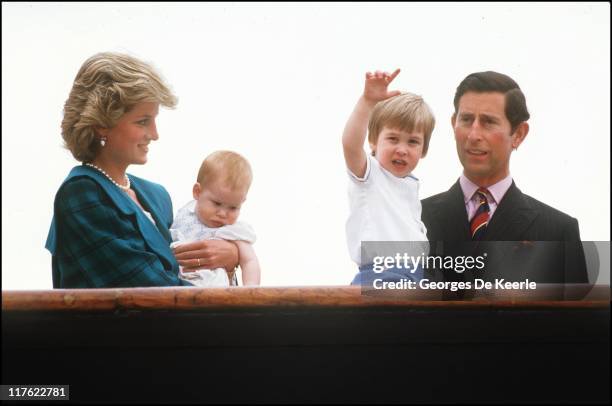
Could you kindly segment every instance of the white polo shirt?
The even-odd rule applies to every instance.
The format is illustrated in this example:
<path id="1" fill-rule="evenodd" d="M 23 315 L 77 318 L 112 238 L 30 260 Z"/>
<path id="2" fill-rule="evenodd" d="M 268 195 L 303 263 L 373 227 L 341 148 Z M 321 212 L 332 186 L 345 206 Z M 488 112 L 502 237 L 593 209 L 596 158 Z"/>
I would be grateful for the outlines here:
<path id="1" fill-rule="evenodd" d="M 397 177 L 383 168 L 374 157 L 367 156 L 367 167 L 363 178 L 359 178 L 349 171 L 349 187 L 348 191 L 350 207 L 350 214 L 346 224 L 346 230 L 347 242 L 350 256 L 359 266 L 372 263 L 374 253 L 367 253 L 365 258 L 361 258 L 361 241 L 411 241 L 411 255 L 419 256 L 423 254 L 427 255 L 429 251 L 429 246 L 426 235 L 426 228 L 421 219 L 422 206 L 418 196 L 419 182 L 417 178 L 411 175 L 401 178 Z"/>

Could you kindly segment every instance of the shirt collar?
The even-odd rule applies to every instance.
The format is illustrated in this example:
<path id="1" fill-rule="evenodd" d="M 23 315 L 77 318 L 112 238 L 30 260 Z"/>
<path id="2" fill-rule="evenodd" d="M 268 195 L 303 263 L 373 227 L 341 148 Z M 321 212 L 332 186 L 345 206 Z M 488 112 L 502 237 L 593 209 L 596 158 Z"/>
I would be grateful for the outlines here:
<path id="1" fill-rule="evenodd" d="M 191 214 L 195 214 L 196 201 L 194 198 L 189 204 L 187 208 L 189 213 Z"/>
<path id="2" fill-rule="evenodd" d="M 509 174 L 507 177 L 492 185 L 486 188 L 490 194 L 493 198 L 497 205 L 499 203 L 505 194 L 510 187 L 512 183 L 512 176 Z M 471 181 L 462 173 L 459 180 L 461 188 L 463 192 L 464 196 L 464 203 L 468 204 L 467 203 L 473 196 L 479 187 L 479 186 Z"/>

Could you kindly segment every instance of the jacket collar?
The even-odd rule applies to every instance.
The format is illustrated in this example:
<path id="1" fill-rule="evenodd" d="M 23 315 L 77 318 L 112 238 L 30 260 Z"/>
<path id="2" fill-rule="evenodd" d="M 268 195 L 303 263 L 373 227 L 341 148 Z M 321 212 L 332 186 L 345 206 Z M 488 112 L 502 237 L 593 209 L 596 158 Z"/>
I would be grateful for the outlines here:
<path id="1" fill-rule="evenodd" d="M 517 240 L 532 223 L 537 216 L 537 211 L 533 209 L 526 198 L 513 181 L 510 187 L 499 204 L 487 227 L 484 239 L 495 241 L 512 241 Z"/>
<path id="2" fill-rule="evenodd" d="M 130 199 L 126 192 L 122 191 L 99 171 L 93 168 L 84 165 L 80 165 L 73 168 L 66 178 L 63 183 L 65 183 L 75 177 L 81 176 L 85 176 L 95 180 L 104 191 L 111 199 L 115 205 L 122 213 L 127 215 L 134 214 L 138 208 L 134 202 Z M 130 181 L 134 180 L 134 176 L 130 175 Z"/>
<path id="3" fill-rule="evenodd" d="M 176 261 L 169 247 L 171 237 L 162 218 L 159 217 L 162 211 L 161 207 L 156 202 L 153 190 L 146 185 L 145 181 L 133 175 L 129 175 L 134 190 L 142 206 L 151 213 L 156 222 L 155 226 L 150 220 L 129 196 L 112 183 L 101 173 L 97 170 L 84 165 L 80 165 L 73 168 L 61 185 L 76 177 L 85 176 L 96 181 L 111 200 L 115 206 L 122 214 L 135 217 L 138 229 L 143 239 L 153 252 L 171 263 Z M 55 218 L 53 218 L 51 227 L 46 246 L 54 254 L 56 246 Z"/>
<path id="4" fill-rule="evenodd" d="M 483 240 L 496 241 L 516 241 L 532 223 L 537 216 L 537 211 L 533 209 L 529 202 L 513 181 L 499 204 L 487 227 Z M 443 239 L 454 240 L 471 240 L 463 191 L 458 180 L 446 193 L 442 194 L 440 199 L 434 202 L 432 208 L 434 218 L 444 219 L 445 223 L 442 232 Z"/>

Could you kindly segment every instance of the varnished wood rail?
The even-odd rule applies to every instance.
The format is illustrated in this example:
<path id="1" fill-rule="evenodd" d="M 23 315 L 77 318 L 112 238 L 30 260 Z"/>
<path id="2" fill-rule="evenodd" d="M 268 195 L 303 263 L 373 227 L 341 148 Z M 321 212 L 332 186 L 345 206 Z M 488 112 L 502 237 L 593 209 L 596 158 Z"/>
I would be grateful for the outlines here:
<path id="1" fill-rule="evenodd" d="M 399 307 L 499 307 L 525 306 L 546 307 L 595 307 L 610 306 L 610 286 L 590 286 L 574 285 L 569 287 L 543 286 L 532 292 L 514 290 L 494 291 L 487 291 L 469 300 L 441 300 L 440 292 L 419 290 L 409 291 L 365 291 L 358 287 L 338 286 L 308 287 L 253 287 L 207 288 L 177 287 L 155 288 L 77 289 L 2 291 L 2 311 L 54 310 L 95 311 L 140 309 L 177 309 L 235 308 L 250 307 L 260 308 L 271 307 L 310 307 L 314 308 L 329 307 L 369 307 L 376 306 Z M 562 300 L 564 293 L 568 296 L 579 300 Z"/>

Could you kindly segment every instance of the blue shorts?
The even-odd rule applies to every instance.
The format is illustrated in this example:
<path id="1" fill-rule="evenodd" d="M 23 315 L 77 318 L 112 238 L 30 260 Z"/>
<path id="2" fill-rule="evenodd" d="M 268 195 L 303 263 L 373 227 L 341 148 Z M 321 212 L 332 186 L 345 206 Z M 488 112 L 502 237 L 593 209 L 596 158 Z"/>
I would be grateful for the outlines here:
<path id="1" fill-rule="evenodd" d="M 369 264 L 359 267 L 359 271 L 356 275 L 350 285 L 357 285 L 372 286 L 375 279 L 379 279 L 388 282 L 399 282 L 403 280 L 418 282 L 423 278 L 423 270 L 421 266 L 418 266 L 414 272 L 411 272 L 411 269 L 403 268 L 389 268 L 379 273 L 373 272 L 373 264 Z"/>

